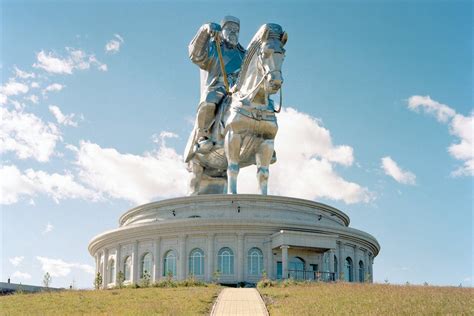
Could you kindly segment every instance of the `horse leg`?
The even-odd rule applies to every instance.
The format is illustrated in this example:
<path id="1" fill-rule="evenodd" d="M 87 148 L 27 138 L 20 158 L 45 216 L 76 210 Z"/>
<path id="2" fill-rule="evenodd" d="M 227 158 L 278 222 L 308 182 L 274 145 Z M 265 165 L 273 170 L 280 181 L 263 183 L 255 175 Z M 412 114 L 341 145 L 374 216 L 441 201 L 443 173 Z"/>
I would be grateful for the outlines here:
<path id="1" fill-rule="evenodd" d="M 239 164 L 242 139 L 241 135 L 236 134 L 231 130 L 227 134 L 225 140 L 225 149 L 226 157 L 228 162 L 227 175 L 227 194 L 237 194 L 237 179 L 240 168 Z"/>
<path id="2" fill-rule="evenodd" d="M 199 193 L 200 188 L 200 184 L 202 177 L 204 168 L 196 162 L 192 160 L 189 164 L 189 170 L 191 174 L 191 178 L 189 184 L 189 195 L 198 195 Z"/>
<path id="3" fill-rule="evenodd" d="M 274 139 L 267 139 L 262 142 L 258 149 L 256 154 L 257 176 L 259 190 L 262 195 L 267 195 L 268 187 L 269 170 L 269 166 L 271 161 L 274 149 Z"/>

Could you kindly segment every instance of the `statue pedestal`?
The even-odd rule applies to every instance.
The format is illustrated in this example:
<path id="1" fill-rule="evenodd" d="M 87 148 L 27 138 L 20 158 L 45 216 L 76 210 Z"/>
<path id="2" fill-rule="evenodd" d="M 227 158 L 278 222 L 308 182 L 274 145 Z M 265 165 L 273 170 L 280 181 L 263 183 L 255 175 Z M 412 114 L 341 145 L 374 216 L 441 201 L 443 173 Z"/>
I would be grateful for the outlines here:
<path id="1" fill-rule="evenodd" d="M 175 279 L 183 279 L 192 275 L 201 280 L 235 284 L 240 282 L 255 283 L 265 274 L 272 279 L 291 277 L 308 279 L 323 278 L 328 281 L 338 277 L 345 267 L 346 258 L 352 260 L 352 281 L 357 280 L 356 275 L 372 273 L 372 261 L 381 249 L 376 239 L 368 234 L 349 227 L 349 217 L 339 210 L 327 205 L 307 200 L 277 196 L 240 195 L 205 195 L 168 199 L 139 206 L 128 211 L 119 218 L 119 228 L 94 237 L 89 246 L 89 251 L 96 259 L 97 271 L 103 274 L 104 286 L 113 286 L 116 280 L 110 271 L 132 271 L 128 282 L 137 282 L 146 267 L 143 258 L 151 258 L 152 280 L 158 281 L 171 273 Z M 362 261 L 362 270 L 358 270 Z"/>

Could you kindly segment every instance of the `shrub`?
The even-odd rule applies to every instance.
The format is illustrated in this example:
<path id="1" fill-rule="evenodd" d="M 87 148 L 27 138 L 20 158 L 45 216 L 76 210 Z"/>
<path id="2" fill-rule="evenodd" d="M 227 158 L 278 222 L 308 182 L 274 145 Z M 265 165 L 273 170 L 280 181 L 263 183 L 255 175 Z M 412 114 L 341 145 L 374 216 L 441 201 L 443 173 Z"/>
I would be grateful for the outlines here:
<path id="1" fill-rule="evenodd" d="M 151 280 L 151 276 L 149 272 L 148 271 L 144 271 L 143 276 L 140 281 L 140 287 L 144 287 L 145 288 L 150 286 Z"/>
<path id="2" fill-rule="evenodd" d="M 96 276 L 94 280 L 94 286 L 96 290 L 100 289 L 102 285 L 103 281 L 103 280 L 102 276 L 100 272 L 97 272 Z"/>
<path id="3" fill-rule="evenodd" d="M 121 271 L 120 270 L 117 274 L 116 279 L 117 280 L 116 283 L 116 287 L 121 288 L 123 288 L 123 286 L 125 279 L 124 273 Z"/>

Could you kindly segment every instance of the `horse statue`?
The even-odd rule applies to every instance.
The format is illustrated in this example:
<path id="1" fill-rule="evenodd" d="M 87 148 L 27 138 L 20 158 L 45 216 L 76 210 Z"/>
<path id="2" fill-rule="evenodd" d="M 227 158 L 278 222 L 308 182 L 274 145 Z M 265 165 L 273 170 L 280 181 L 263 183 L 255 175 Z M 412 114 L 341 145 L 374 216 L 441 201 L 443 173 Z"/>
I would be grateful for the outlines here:
<path id="1" fill-rule="evenodd" d="M 284 46 L 289 38 L 280 25 L 271 23 L 262 25 L 249 44 L 241 68 L 239 76 L 231 91 L 218 107 L 215 118 L 210 128 L 211 134 L 210 138 L 194 145 L 192 158 L 188 160 L 188 169 L 191 173 L 190 188 L 190 195 L 237 193 L 237 179 L 240 168 L 255 164 L 257 168 L 257 176 L 259 191 L 262 195 L 266 195 L 268 190 L 269 165 L 277 160 L 274 148 L 274 140 L 278 130 L 276 114 L 281 108 L 281 90 L 279 110 L 275 109 L 274 103 L 269 96 L 280 91 L 283 81 L 281 69 L 285 53 Z M 189 138 L 187 148 L 191 147 L 193 139 Z"/>

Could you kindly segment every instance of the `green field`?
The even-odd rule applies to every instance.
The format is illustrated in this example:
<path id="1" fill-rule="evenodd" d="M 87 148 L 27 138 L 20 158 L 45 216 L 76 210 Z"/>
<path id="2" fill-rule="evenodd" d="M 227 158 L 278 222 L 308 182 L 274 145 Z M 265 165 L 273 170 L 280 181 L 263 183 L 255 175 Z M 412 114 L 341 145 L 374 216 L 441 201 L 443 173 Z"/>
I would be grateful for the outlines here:
<path id="1" fill-rule="evenodd" d="M 335 283 L 326 284 L 317 283 L 290 285 L 285 287 L 279 286 L 259 289 L 269 311 L 270 315 L 368 315 L 474 315 L 474 288 L 421 286 L 388 285 L 382 284 Z"/>
<path id="2" fill-rule="evenodd" d="M 19 294 L 0 297 L 0 315 L 157 315 L 209 315 L 213 303 L 221 288 L 217 286 L 202 287 L 155 288 L 88 291 L 67 291 L 31 294 Z"/>
<path id="3" fill-rule="evenodd" d="M 289 282 L 266 288 L 258 288 L 271 315 L 418 315 L 474 315 L 474 288 L 467 288 L 422 286 L 403 286 L 379 284 L 322 283 L 307 283 L 293 284 Z M 213 304 L 222 287 L 210 285 L 205 287 L 150 288 L 102 290 L 96 291 L 75 291 L 49 292 L 34 294 L 18 294 L 0 297 L 0 315 L 167 315 L 201 315 L 209 314 Z"/>

